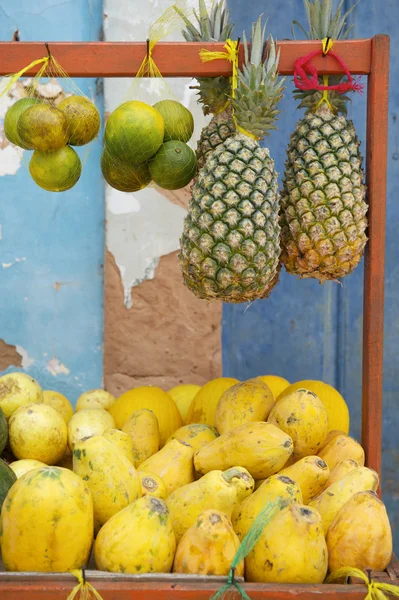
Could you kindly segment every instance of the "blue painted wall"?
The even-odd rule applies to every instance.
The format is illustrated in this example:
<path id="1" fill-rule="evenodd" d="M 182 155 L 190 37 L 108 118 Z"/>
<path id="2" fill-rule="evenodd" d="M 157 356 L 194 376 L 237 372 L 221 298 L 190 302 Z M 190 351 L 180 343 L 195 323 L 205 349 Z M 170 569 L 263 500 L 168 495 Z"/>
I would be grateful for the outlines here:
<path id="1" fill-rule="evenodd" d="M 0 336 L 6 343 L 22 347 L 34 362 L 27 370 L 46 389 L 58 389 L 74 401 L 82 390 L 100 386 L 102 379 L 102 358 L 104 219 L 104 187 L 99 166 L 100 145 L 98 141 L 93 143 L 80 180 L 72 190 L 59 194 L 45 192 L 32 181 L 26 168 L 22 167 L 15 176 L 0 177 L 0 222 L 2 229 L 0 244 Z M 0 40 L 11 40 L 15 30 L 19 29 L 21 41 L 47 40 L 52 41 L 83 41 L 98 40 L 102 31 L 102 0 L 73 0 L 65 2 L 54 0 L 0 0 Z M 81 80 L 75 81 L 86 95 L 93 99 L 102 112 L 102 88 L 93 80 Z M 70 371 L 53 376 L 47 366 L 54 357 Z M 2 268 L 2 263 L 14 263 L 9 268 Z M 15 263 L 16 259 L 23 257 L 27 259 Z"/>
<path id="2" fill-rule="evenodd" d="M 322 379 L 338 388 L 349 404 L 352 418 L 352 434 L 360 439 L 361 417 L 362 294 L 363 266 L 342 281 L 342 286 L 329 282 L 321 286 L 316 281 L 300 280 L 283 273 L 280 282 L 269 299 L 255 303 L 247 309 L 239 305 L 225 305 L 223 315 L 223 362 L 224 374 L 242 379 L 261 374 L 271 373 L 283 376 L 292 381 L 303 379 Z M 399 29 L 399 3 L 395 0 L 362 0 L 353 13 L 354 37 L 368 37 L 378 33 L 390 33 L 392 46 L 389 130 L 388 196 L 385 338 L 384 428 L 383 441 L 383 491 L 395 532 L 397 548 L 399 548 L 399 513 L 398 509 L 399 487 L 399 453 L 397 432 L 399 425 L 398 399 L 399 395 L 398 362 L 399 338 L 399 321 L 397 309 L 397 298 L 399 294 L 399 251 L 397 243 L 397 234 L 399 226 L 399 206 L 397 202 L 399 145 L 397 114 L 399 106 Z M 269 30 L 278 39 L 291 38 L 291 21 L 295 19 L 306 24 L 302 0 L 285 0 L 279 3 L 272 0 L 228 0 L 239 33 L 244 27 L 249 33 L 251 24 L 262 11 L 269 19 Z M 292 85 L 289 81 L 282 105 L 283 113 L 280 117 L 278 132 L 273 132 L 268 143 L 278 171 L 283 172 L 286 147 L 296 122 L 304 112 L 298 111 L 291 95 Z M 365 96 L 356 94 L 350 111 L 361 140 L 365 140 Z M 348 8 L 353 3 L 346 1 Z"/>

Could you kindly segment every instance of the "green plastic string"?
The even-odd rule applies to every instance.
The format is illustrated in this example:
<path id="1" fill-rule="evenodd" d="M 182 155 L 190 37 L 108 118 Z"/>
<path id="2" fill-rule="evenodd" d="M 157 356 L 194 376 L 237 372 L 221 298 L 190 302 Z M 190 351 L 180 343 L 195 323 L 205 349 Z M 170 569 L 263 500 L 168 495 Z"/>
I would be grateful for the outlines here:
<path id="1" fill-rule="evenodd" d="M 256 517 L 251 528 L 244 538 L 232 562 L 228 578 L 226 584 L 217 592 L 212 596 L 210 600 L 222 600 L 229 597 L 231 588 L 236 589 L 241 599 L 246 600 L 251 600 L 248 595 L 235 578 L 235 572 L 242 559 L 243 561 L 253 549 L 259 540 L 266 525 L 270 522 L 277 512 L 282 507 L 281 500 L 273 503 L 268 503 Z"/>

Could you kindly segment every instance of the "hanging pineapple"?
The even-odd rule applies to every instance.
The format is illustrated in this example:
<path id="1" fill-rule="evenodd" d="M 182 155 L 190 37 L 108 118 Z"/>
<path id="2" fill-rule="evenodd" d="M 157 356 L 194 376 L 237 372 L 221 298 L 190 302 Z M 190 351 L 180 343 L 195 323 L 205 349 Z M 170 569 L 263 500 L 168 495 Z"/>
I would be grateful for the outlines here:
<path id="1" fill-rule="evenodd" d="M 243 40 L 245 54 L 242 69 L 238 74 L 237 88 L 231 102 L 238 130 L 210 153 L 194 185 L 181 239 L 181 252 L 179 256 L 185 284 L 197 296 L 204 299 L 219 299 L 227 302 L 236 303 L 255 300 L 266 296 L 278 278 L 280 243 L 280 228 L 278 220 L 279 202 L 277 175 L 268 149 L 261 147 L 258 141 L 267 135 L 279 113 L 277 105 L 282 95 L 283 87 L 277 71 L 279 56 L 276 51 L 276 46 L 271 36 L 267 44 L 260 17 L 252 28 L 252 40 L 250 53 L 244 33 Z"/>
<path id="2" fill-rule="evenodd" d="M 221 76 L 212 78 L 198 78 L 198 85 L 192 88 L 198 90 L 199 101 L 203 104 L 203 111 L 204 115 L 213 114 L 213 118 L 207 126 L 203 128 L 197 147 L 197 165 L 200 170 L 205 162 L 207 155 L 219 146 L 226 139 L 234 134 L 236 130 L 234 122 L 232 118 L 229 98 L 231 94 L 230 78 Z M 224 42 L 231 37 L 233 26 L 230 22 L 230 14 L 226 7 L 226 0 L 213 0 L 212 5 L 208 12 L 205 0 L 199 0 L 199 9 L 198 14 L 194 13 L 198 22 L 198 29 L 176 6 L 175 9 L 184 21 L 186 26 L 182 33 L 186 41 L 193 42 Z"/>
<path id="3" fill-rule="evenodd" d="M 281 259 L 289 273 L 305 278 L 315 278 L 321 282 L 338 279 L 352 272 L 361 260 L 367 239 L 365 231 L 367 226 L 364 178 L 358 140 L 353 123 L 345 118 L 348 97 L 335 91 L 327 92 L 327 103 L 321 91 L 313 90 L 295 90 L 294 95 L 300 102 L 299 106 L 307 109 L 307 115 L 298 122 L 289 144 L 281 200 L 282 253 Z M 338 39 L 347 37 L 351 29 L 346 27 L 346 18 L 354 7 L 341 16 L 342 1 L 333 17 L 332 0 L 304 0 L 309 24 L 309 39 Z M 338 84 L 341 77 L 330 78 L 330 85 Z M 323 85 L 323 78 L 318 79 Z"/>

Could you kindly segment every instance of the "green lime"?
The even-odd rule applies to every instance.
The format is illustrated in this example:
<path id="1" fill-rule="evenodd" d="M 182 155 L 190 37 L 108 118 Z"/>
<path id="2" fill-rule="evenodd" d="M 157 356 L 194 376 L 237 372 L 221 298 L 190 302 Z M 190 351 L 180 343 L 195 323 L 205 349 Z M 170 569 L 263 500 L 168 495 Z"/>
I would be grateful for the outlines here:
<path id="1" fill-rule="evenodd" d="M 28 108 L 41 102 L 35 98 L 28 97 L 26 98 L 22 98 L 13 104 L 6 112 L 4 120 L 4 131 L 7 139 L 12 143 L 24 149 L 29 149 L 22 141 L 17 131 L 17 126 L 18 120 L 22 113 Z"/>
<path id="2" fill-rule="evenodd" d="M 194 151 L 186 144 L 180 141 L 171 140 L 164 143 L 156 154 L 149 162 L 149 166 L 152 179 L 156 184 L 162 188 L 170 190 L 180 189 L 185 186 L 192 180 L 196 173 L 197 167 L 196 157 Z"/>

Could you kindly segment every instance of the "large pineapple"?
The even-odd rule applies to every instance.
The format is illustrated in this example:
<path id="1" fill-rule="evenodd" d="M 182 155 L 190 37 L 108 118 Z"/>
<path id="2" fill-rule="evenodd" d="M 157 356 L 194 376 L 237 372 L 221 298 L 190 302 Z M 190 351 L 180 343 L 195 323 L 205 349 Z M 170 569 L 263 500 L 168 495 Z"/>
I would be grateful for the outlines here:
<path id="1" fill-rule="evenodd" d="M 207 156 L 225 140 L 236 132 L 235 125 L 231 115 L 230 100 L 231 91 L 230 78 L 221 76 L 212 78 L 198 78 L 198 86 L 193 86 L 198 92 L 199 100 L 203 106 L 204 115 L 213 114 L 214 116 L 210 123 L 202 130 L 197 146 L 197 163 L 199 170 L 204 164 Z M 186 28 L 182 33 L 187 42 L 223 42 L 231 37 L 233 26 L 230 22 L 230 14 L 225 5 L 225 0 L 213 0 L 209 12 L 204 0 L 199 0 L 199 14 L 194 13 L 197 21 L 197 28 L 178 8 L 174 8 L 185 22 Z"/>
<path id="2" fill-rule="evenodd" d="M 289 273 L 306 278 L 316 278 L 321 282 L 338 279 L 352 272 L 361 260 L 367 239 L 365 231 L 367 226 L 364 178 L 358 140 L 353 123 L 345 118 L 348 97 L 330 91 L 327 96 L 332 108 L 324 101 L 317 107 L 322 97 L 322 91 L 297 91 L 293 94 L 301 101 L 300 106 L 307 108 L 307 114 L 297 125 L 289 144 L 281 200 L 282 252 L 281 259 Z M 334 17 L 332 11 L 332 0 L 313 1 L 304 0 L 309 22 L 309 39 L 346 38 L 351 28 L 345 29 L 345 21 L 351 9 L 342 16 L 341 11 L 342 1 Z M 330 78 L 330 84 L 338 82 L 339 78 Z"/>
<path id="3" fill-rule="evenodd" d="M 265 31 L 260 18 L 252 29 L 252 39 L 250 55 L 244 33 L 243 40 L 245 51 L 244 63 L 239 75 L 237 87 L 232 105 L 235 120 L 240 130 L 220 144 L 208 157 L 195 182 L 181 240 L 180 262 L 186 286 L 199 297 L 205 299 L 217 299 L 234 303 L 250 301 L 265 297 L 278 278 L 280 246 L 279 205 L 277 174 L 268 149 L 261 147 L 258 141 L 267 135 L 279 113 L 277 105 L 282 95 L 282 82 L 278 77 L 277 68 L 279 57 L 271 36 L 266 50 Z"/>

